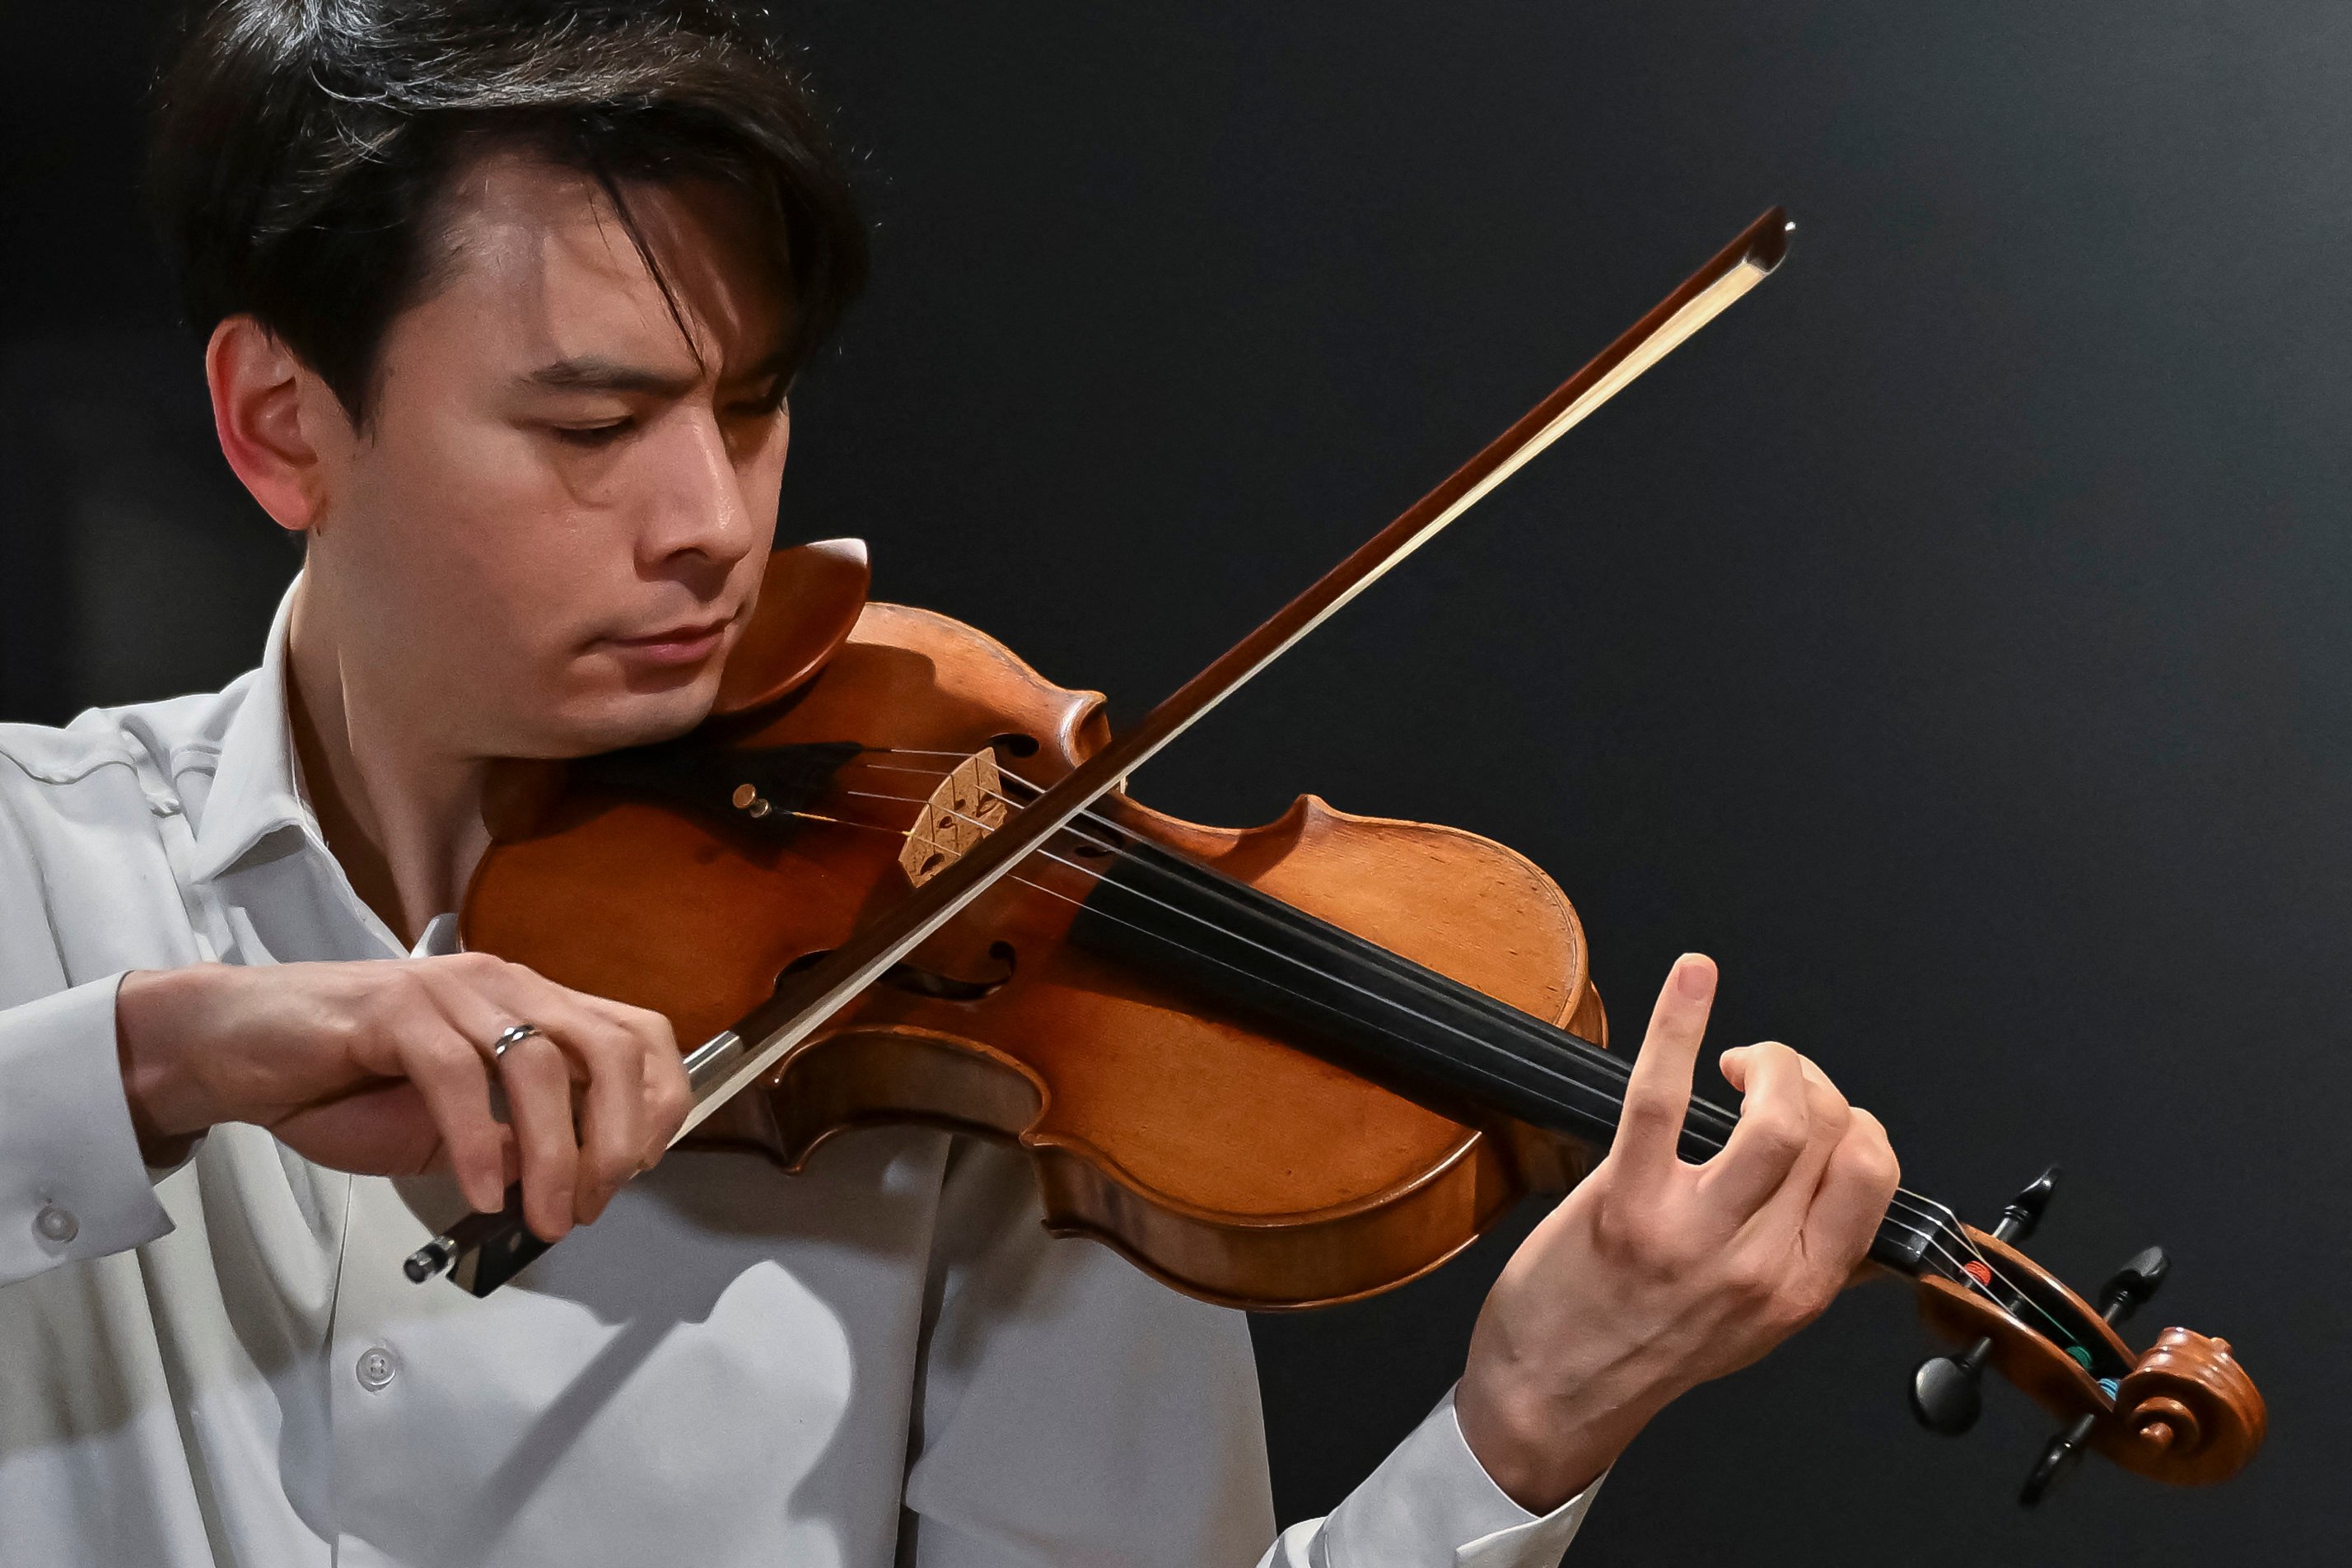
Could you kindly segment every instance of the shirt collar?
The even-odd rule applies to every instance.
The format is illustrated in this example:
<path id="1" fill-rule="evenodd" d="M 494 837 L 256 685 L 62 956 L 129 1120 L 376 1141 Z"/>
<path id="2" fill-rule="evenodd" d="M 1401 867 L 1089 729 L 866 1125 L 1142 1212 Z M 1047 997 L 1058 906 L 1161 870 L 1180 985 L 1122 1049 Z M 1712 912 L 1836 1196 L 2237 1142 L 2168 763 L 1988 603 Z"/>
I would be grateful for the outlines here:
<path id="1" fill-rule="evenodd" d="M 323 837 L 302 794 L 291 736 L 287 690 L 290 616 L 302 580 L 298 573 L 277 609 L 259 669 L 254 673 L 224 734 L 213 784 L 195 830 L 195 853 L 191 863 L 192 880 L 207 881 L 226 872 L 270 835 L 292 828 L 323 849 Z"/>

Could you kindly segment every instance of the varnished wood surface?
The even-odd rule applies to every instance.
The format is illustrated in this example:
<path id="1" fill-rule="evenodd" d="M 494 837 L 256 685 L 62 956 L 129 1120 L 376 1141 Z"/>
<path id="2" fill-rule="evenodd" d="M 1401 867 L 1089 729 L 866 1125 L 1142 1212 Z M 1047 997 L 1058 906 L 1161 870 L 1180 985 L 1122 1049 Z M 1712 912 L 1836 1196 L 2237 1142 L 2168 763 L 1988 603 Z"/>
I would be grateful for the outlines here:
<path id="1" fill-rule="evenodd" d="M 1106 1241 L 1180 1289 L 1263 1310 L 1324 1304 L 1386 1289 L 1437 1266 L 1529 1187 L 1562 1188 L 1582 1170 L 1580 1153 L 1520 1125 L 1471 1126 L 1391 1093 L 1255 1026 L 1073 946 L 1064 938 L 1087 880 L 1074 855 L 993 888 L 912 955 L 919 965 L 950 977 L 991 974 L 1010 942 L 1014 976 L 983 1000 L 952 1001 L 877 986 L 795 1050 L 760 1089 L 701 1130 L 799 1165 L 828 1138 L 871 1122 L 925 1121 L 1013 1139 L 1033 1152 L 1049 1226 Z M 807 954 L 834 947 L 907 892 L 898 836 L 809 822 L 782 843 L 641 803 L 581 795 L 552 801 L 487 860 L 466 904 L 466 942 L 529 963 L 562 983 L 664 1012 L 688 1045 L 715 1035 L 768 998 L 777 975 Z M 1559 888 L 1515 852 L 1451 828 L 1353 816 L 1307 796 L 1276 821 L 1254 829 L 1203 828 L 1114 795 L 1104 807 L 1124 826 L 1542 1018 L 1605 1033 L 1580 925 Z M 993 640 L 943 616 L 873 604 L 822 668 L 774 717 L 734 739 L 745 747 L 855 740 L 940 769 L 1012 732 L 1034 752 L 1010 764 L 1033 783 L 1050 784 L 1106 741 L 1099 695 L 1055 688 Z M 910 824 L 937 780 L 852 766 L 843 779 L 906 797 L 889 804 L 845 796 L 826 809 Z"/>

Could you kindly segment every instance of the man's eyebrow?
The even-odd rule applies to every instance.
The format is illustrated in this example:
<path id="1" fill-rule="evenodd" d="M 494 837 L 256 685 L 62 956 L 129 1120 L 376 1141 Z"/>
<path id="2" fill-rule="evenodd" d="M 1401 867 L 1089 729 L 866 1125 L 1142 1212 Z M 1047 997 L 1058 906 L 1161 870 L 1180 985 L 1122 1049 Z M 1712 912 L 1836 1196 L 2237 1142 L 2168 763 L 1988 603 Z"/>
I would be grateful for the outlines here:
<path id="1" fill-rule="evenodd" d="M 564 359 L 544 366 L 520 378 L 533 385 L 556 390 L 633 393 L 677 397 L 691 390 L 698 379 L 697 375 L 670 374 L 595 356 L 586 356 Z"/>
<path id="2" fill-rule="evenodd" d="M 697 383 L 699 376 L 674 374 L 592 355 L 569 358 L 548 364 L 520 378 L 532 385 L 554 390 L 631 393 L 672 397 L 684 396 Z M 782 375 L 793 358 L 788 345 L 772 352 L 748 372 L 746 378 L 754 381 Z"/>

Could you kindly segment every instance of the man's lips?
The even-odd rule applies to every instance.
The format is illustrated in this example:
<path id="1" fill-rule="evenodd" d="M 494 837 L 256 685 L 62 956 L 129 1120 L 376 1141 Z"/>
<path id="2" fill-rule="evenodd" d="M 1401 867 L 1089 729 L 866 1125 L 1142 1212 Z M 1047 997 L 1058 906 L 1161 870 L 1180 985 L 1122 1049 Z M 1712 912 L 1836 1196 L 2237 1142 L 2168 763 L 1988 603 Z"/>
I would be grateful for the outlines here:
<path id="1" fill-rule="evenodd" d="M 703 660 L 718 649 L 733 617 L 730 616 L 704 622 L 676 626 L 639 637 L 602 638 L 603 644 L 634 658 L 657 664 L 687 664 Z"/>

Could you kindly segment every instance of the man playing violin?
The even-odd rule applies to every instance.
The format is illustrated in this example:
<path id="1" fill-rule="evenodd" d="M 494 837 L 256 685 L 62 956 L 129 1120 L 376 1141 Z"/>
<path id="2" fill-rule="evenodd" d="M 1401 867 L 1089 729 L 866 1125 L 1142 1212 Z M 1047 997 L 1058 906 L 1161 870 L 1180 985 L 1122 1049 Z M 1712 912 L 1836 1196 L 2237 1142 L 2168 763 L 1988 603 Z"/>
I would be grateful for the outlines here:
<path id="1" fill-rule="evenodd" d="M 690 1102 L 666 1020 L 452 946 L 447 921 L 487 845 L 482 782 L 494 759 L 572 757 L 682 734 L 708 711 L 775 538 L 792 379 L 857 290 L 865 243 L 836 161 L 754 8 L 708 1 L 220 0 L 196 12 L 159 96 L 153 194 L 204 352 L 222 452 L 258 504 L 306 548 L 257 668 L 220 693 L 87 713 L 67 728 L 0 731 L 0 1564 L 724 1563 L 1518 1565 L 1557 1561 L 1610 1464 L 1651 1416 L 1685 1389 L 1748 1364 L 1823 1310 L 1863 1258 L 1897 1181 L 1882 1128 L 1786 1046 L 1751 1045 L 1720 1058 L 1743 1107 L 1727 1148 L 1696 1166 L 1675 1152 L 1717 973 L 1704 957 L 1680 960 L 1658 995 L 1613 1147 L 1513 1256 L 1480 1314 L 1456 1388 L 1332 1516 L 1276 1534 L 1244 1318 L 1167 1290 L 1103 1247 L 1046 1237 L 1027 1169 L 996 1146 L 921 1128 L 861 1132 L 790 1177 L 747 1155 L 662 1155 Z M 573 1239 L 488 1300 L 399 1278 L 434 1202 L 494 1211 L 518 1179 L 533 1231 Z"/>

